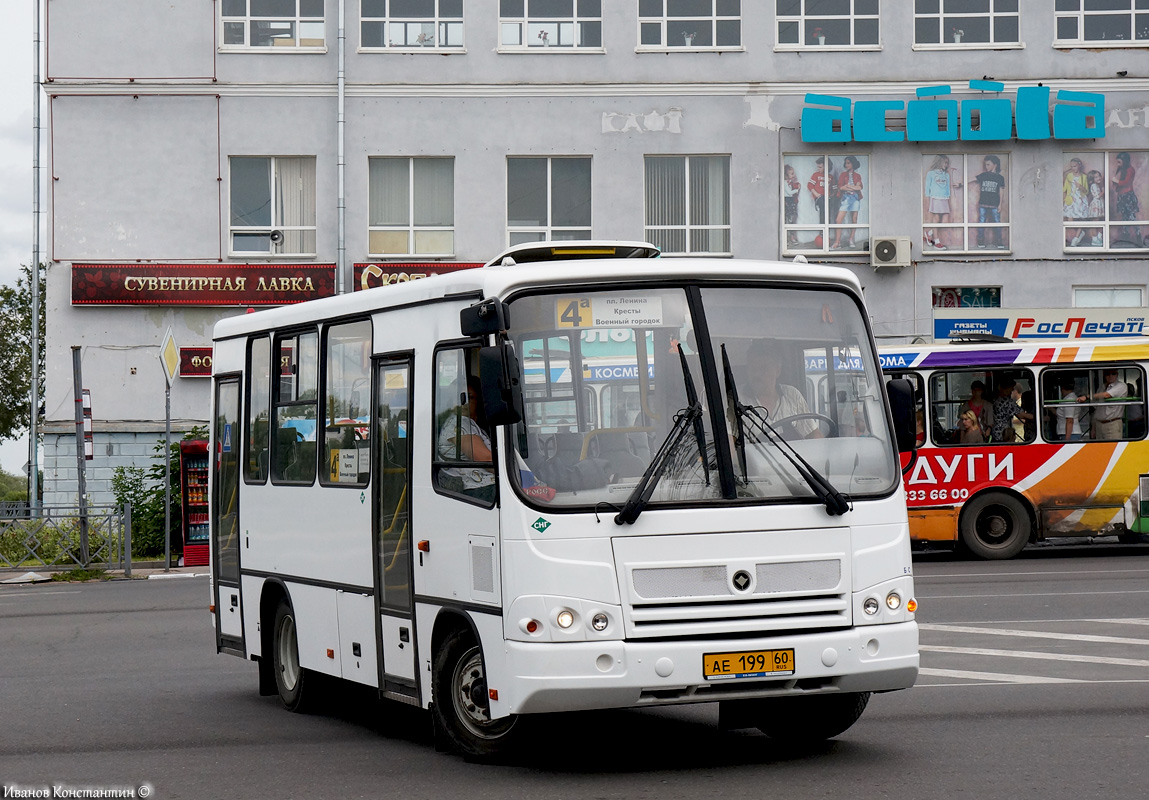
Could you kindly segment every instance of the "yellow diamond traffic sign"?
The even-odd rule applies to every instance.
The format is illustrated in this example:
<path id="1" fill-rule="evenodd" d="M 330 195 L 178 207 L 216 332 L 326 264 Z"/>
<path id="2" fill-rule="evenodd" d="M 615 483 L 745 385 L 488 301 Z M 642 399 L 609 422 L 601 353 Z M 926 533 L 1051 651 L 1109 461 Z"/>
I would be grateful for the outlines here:
<path id="1" fill-rule="evenodd" d="M 169 387 L 177 373 L 180 361 L 179 352 L 174 340 L 171 328 L 169 327 L 161 346 L 160 355 L 160 359 L 165 371 L 165 376 Z"/>

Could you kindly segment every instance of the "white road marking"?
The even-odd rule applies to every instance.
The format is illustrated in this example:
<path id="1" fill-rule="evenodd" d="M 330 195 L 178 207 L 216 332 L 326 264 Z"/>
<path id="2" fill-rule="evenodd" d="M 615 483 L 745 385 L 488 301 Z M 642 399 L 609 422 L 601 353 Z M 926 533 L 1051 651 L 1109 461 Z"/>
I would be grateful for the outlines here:
<path id="1" fill-rule="evenodd" d="M 1119 595 L 1149 593 L 1149 590 L 1126 590 L 1124 591 L 1071 592 L 1024 593 L 998 594 L 954 595 L 944 596 L 916 595 L 920 605 L 921 600 L 958 599 L 981 599 L 1027 597 L 1046 597 L 1086 596 Z"/>
<path id="2" fill-rule="evenodd" d="M 44 591 L 0 592 L 0 598 L 16 597 L 21 596 L 37 596 L 67 594 L 80 593 L 81 590 L 57 590 L 53 591 Z"/>
<path id="3" fill-rule="evenodd" d="M 1037 676 L 955 670 L 926 668 L 919 668 L 919 675 L 1007 683 L 1026 684 L 1073 683 L 1083 682 L 1078 680 Z"/>
<path id="4" fill-rule="evenodd" d="M 1132 659 L 1100 656 L 1086 656 L 1070 654 L 973 648 L 930 645 L 920 645 L 919 650 L 925 652 L 933 652 L 957 654 L 991 656 L 1098 664 L 1103 664 L 1140 667 L 1149 667 L 1149 660 Z"/>
<path id="5" fill-rule="evenodd" d="M 1149 626 L 1149 619 L 1129 618 L 1123 619 L 1099 619 L 1081 620 L 1087 622 L 1118 624 L 1125 624 Z"/>
<path id="6" fill-rule="evenodd" d="M 992 635 L 1088 642 L 1143 645 L 1149 647 L 1149 639 L 1119 637 L 1085 634 L 1075 634 L 1009 629 L 986 628 L 967 626 L 924 623 L 919 623 L 918 628 L 922 630 L 958 633 L 985 634 Z"/>
<path id="7" fill-rule="evenodd" d="M 1065 571 L 1046 571 L 995 573 L 991 572 L 979 573 L 961 573 L 928 575 L 914 574 L 915 581 L 939 580 L 958 577 L 965 578 L 1032 577 L 1066 575 L 1081 576 L 1104 575 L 1111 575 L 1125 573 L 1144 574 L 1149 573 L 1149 569 L 1123 569 L 1119 570 L 1099 569 L 1091 570 Z"/>

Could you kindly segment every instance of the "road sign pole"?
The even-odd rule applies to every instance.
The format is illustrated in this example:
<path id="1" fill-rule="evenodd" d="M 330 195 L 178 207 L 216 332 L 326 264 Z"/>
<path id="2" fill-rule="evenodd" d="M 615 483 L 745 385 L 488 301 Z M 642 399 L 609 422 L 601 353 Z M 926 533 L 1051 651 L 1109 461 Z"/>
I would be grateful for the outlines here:
<path id="1" fill-rule="evenodd" d="M 170 325 L 160 348 L 160 360 L 165 376 L 165 423 L 164 472 L 165 478 L 164 497 L 165 519 L 165 561 L 164 571 L 169 573 L 171 565 L 171 451 L 170 447 L 171 429 L 171 409 L 170 405 L 171 387 L 179 365 L 179 356 Z"/>

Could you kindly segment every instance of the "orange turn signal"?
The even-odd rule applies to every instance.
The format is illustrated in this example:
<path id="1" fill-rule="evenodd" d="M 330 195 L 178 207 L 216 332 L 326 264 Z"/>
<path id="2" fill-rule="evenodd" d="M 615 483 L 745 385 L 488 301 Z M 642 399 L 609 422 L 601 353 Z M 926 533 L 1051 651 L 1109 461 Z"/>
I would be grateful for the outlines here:
<path id="1" fill-rule="evenodd" d="M 215 613 L 216 608 L 215 604 L 211 604 L 210 606 L 209 604 L 209 612 L 213 614 Z"/>
<path id="2" fill-rule="evenodd" d="M 916 600 L 911 598 L 906 605 L 906 610 L 911 613 L 916 612 L 917 606 Z"/>
<path id="3" fill-rule="evenodd" d="M 430 547 L 429 544 L 429 540 L 420 540 L 417 544 L 417 549 L 422 552 L 429 552 Z"/>
<path id="4" fill-rule="evenodd" d="M 326 650 L 327 656 L 328 658 L 333 659 L 334 659 L 334 650 L 329 648 Z"/>

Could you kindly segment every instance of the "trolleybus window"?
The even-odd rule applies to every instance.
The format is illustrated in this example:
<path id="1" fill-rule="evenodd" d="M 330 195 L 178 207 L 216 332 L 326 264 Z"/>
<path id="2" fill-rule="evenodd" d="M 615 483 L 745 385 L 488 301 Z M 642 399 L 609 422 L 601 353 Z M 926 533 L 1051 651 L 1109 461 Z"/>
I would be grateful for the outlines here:
<path id="1" fill-rule="evenodd" d="M 315 332 L 277 338 L 276 348 L 279 373 L 274 411 L 273 482 L 313 483 L 316 473 L 317 380 L 318 376 L 318 338 Z"/>
<path id="2" fill-rule="evenodd" d="M 1037 436 L 1036 408 L 1033 373 L 1027 369 L 996 369 L 935 372 L 930 379 L 931 406 L 933 415 L 933 443 L 940 445 L 1027 443 L 1035 441 Z M 968 418 L 971 413 L 977 422 L 963 422 L 963 415 Z"/>
<path id="3" fill-rule="evenodd" d="M 349 486 L 363 486 L 368 482 L 370 471 L 370 440 L 371 422 L 369 403 L 372 330 L 370 321 L 361 321 L 328 327 L 325 331 L 325 424 L 324 461 L 327 468 L 321 476 L 321 482 Z"/>
<path id="4" fill-rule="evenodd" d="M 250 483 L 265 483 L 269 472 L 269 451 L 271 372 L 271 360 L 270 337 L 262 336 L 252 340 L 250 350 L 250 362 L 248 372 L 248 424 L 244 472 L 244 479 Z"/>

